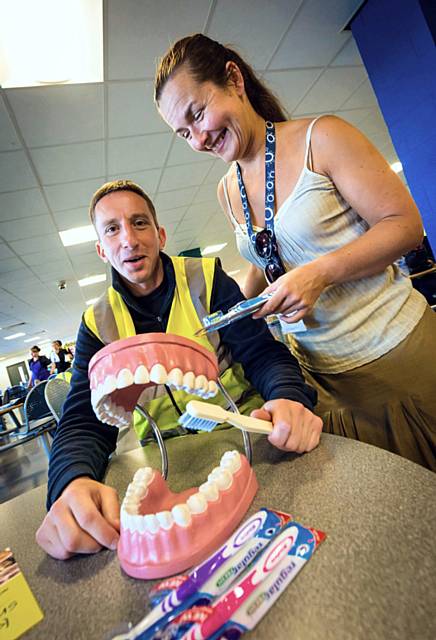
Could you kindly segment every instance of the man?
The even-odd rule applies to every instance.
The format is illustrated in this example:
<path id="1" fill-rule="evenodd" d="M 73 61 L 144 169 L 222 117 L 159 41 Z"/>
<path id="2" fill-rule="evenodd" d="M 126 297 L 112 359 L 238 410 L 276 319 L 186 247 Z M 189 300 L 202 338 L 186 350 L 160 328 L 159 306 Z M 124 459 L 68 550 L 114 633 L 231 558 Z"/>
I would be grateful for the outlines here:
<path id="1" fill-rule="evenodd" d="M 71 354 L 69 350 L 62 347 L 62 340 L 54 340 L 52 343 L 52 351 L 50 355 L 51 367 L 50 374 L 58 373 L 62 373 L 69 369 L 72 363 L 68 360 L 71 358 Z"/>
<path id="2" fill-rule="evenodd" d="M 98 422 L 91 405 L 88 366 L 91 357 L 109 340 L 127 336 L 119 334 L 105 339 L 108 327 L 98 319 L 112 316 L 112 327 L 122 325 L 113 321 L 120 308 L 135 332 L 142 333 L 167 331 L 177 334 L 177 322 L 185 322 L 186 313 L 180 313 L 180 306 L 191 302 L 191 286 L 182 285 L 181 272 L 188 279 L 188 270 L 200 265 L 204 282 L 208 279 L 211 286 L 202 288 L 200 299 L 208 289 L 207 312 L 226 311 L 243 298 L 237 284 L 227 276 L 216 261 L 208 258 L 196 259 L 171 258 L 162 252 L 166 239 L 164 227 L 159 227 L 153 203 L 139 186 L 129 181 L 118 181 L 104 185 L 96 192 L 91 203 L 90 214 L 98 236 L 96 250 L 102 260 L 112 265 L 112 286 L 93 308 L 89 308 L 84 315 L 77 339 L 71 391 L 65 404 L 63 416 L 55 435 L 50 460 L 48 491 L 48 513 L 37 534 L 37 542 L 53 557 L 65 559 L 76 553 L 93 553 L 104 547 L 115 549 L 119 534 L 119 502 L 115 490 L 101 483 L 110 455 L 116 447 L 117 428 Z M 242 397 L 250 388 L 247 378 L 267 401 L 262 408 L 252 412 L 255 417 L 272 420 L 274 428 L 269 440 L 272 444 L 284 450 L 301 452 L 309 451 L 318 445 L 323 422 L 312 413 L 316 393 L 304 382 L 298 364 L 284 345 L 274 340 L 264 321 L 246 318 L 219 331 L 220 355 L 230 354 L 232 359 L 222 377 L 226 377 Z M 240 375 L 241 364 L 244 376 Z"/>
<path id="3" fill-rule="evenodd" d="M 40 354 L 41 349 L 36 345 L 31 348 L 30 352 L 32 357 L 28 360 L 29 367 L 31 374 L 28 385 L 29 388 L 45 380 L 47 380 L 50 374 L 48 368 L 51 364 L 49 359 L 45 356 Z"/>

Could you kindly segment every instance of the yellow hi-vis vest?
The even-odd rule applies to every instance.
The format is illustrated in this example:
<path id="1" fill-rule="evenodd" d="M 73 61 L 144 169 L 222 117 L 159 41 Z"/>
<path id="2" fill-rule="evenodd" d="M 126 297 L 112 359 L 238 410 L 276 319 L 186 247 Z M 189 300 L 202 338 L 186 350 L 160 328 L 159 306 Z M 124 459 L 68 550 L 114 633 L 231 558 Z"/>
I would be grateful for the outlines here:
<path id="1" fill-rule="evenodd" d="M 195 332 L 202 327 L 201 319 L 210 313 L 210 303 L 216 263 L 216 258 L 195 258 L 171 257 L 175 275 L 175 289 L 166 332 L 182 336 L 193 340 L 209 350 L 217 354 L 220 368 L 220 378 L 227 391 L 238 404 L 241 411 L 245 413 L 262 405 L 262 399 L 245 379 L 241 365 L 231 361 L 230 354 L 221 346 L 218 332 L 195 337 Z M 109 288 L 94 305 L 88 307 L 83 317 L 84 322 L 102 343 L 108 344 L 116 340 L 136 335 L 136 330 L 129 311 L 122 297 L 113 287 Z M 149 387 L 141 396 L 141 403 L 155 420 L 161 430 L 177 427 L 178 415 L 163 385 Z M 148 424 L 138 412 L 134 412 L 134 427 L 139 439 L 143 439 L 148 429 Z M 195 397 L 183 391 L 172 390 L 172 394 L 181 411 L 185 409 L 186 403 Z M 227 407 L 227 401 L 220 392 L 212 401 Z"/>

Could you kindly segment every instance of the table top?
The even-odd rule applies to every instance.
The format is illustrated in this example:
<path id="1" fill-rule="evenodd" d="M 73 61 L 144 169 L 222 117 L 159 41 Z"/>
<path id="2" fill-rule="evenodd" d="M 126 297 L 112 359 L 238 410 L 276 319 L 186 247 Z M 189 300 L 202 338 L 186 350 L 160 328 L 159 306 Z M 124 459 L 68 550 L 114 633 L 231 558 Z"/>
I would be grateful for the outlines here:
<path id="1" fill-rule="evenodd" d="M 300 523 L 323 530 L 328 536 L 308 563 L 248 638 L 259 639 L 269 637 L 298 640 L 364 640 L 434 639 L 436 635 L 435 597 L 436 591 L 436 559 L 435 546 L 436 516 L 436 475 L 413 463 L 377 448 L 323 433 L 318 449 L 303 456 L 283 453 L 269 445 L 264 436 L 254 436 L 254 464 L 260 488 L 249 514 L 264 506 L 292 513 Z M 107 638 L 123 622 L 137 622 L 145 613 L 147 592 L 153 582 L 133 579 L 122 573 L 115 552 L 103 551 L 93 556 L 77 557 L 66 562 L 49 558 L 34 542 L 35 531 L 44 517 L 45 487 L 39 487 L 0 506 L 0 549 L 10 545 L 46 617 L 25 636 L 32 639 L 58 638 L 91 640 Z M 178 491 L 203 482 L 224 451 L 241 445 L 240 433 L 230 430 L 168 440 L 170 468 L 169 482 L 172 489 Z M 156 446 L 149 446 L 112 458 L 106 482 L 116 487 L 122 496 L 136 469 L 145 464 L 161 468 Z"/>
<path id="2" fill-rule="evenodd" d="M 16 403 L 18 402 L 13 402 L 5 405 L 0 406 L 0 416 L 4 415 L 11 412 L 16 409 L 22 408 L 25 404 L 22 402 Z"/>

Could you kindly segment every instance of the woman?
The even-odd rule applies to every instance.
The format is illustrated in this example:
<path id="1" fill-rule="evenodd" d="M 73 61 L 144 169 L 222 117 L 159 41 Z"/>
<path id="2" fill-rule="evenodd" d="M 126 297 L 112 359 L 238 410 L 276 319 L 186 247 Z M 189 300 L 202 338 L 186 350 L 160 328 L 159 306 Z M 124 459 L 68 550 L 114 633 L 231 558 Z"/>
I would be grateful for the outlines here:
<path id="1" fill-rule="evenodd" d="M 375 444 L 436 470 L 436 404 L 433 384 L 436 355 L 436 318 L 421 296 L 393 262 L 421 241 L 423 231 L 418 210 L 401 181 L 367 139 L 353 126 L 331 115 L 316 119 L 287 120 L 279 103 L 238 54 L 199 33 L 178 41 L 164 56 L 156 74 L 155 99 L 162 117 L 194 150 L 213 154 L 231 165 L 218 187 L 218 198 L 235 231 L 239 251 L 251 264 L 244 292 L 249 297 L 264 291 L 274 294 L 256 316 L 279 313 L 291 331 L 288 341 L 319 395 L 318 412 L 324 419 L 324 430 Z"/>
<path id="2" fill-rule="evenodd" d="M 58 373 L 62 373 L 71 367 L 71 353 L 69 350 L 62 347 L 62 343 L 59 339 L 52 342 L 52 351 L 50 356 L 51 362 L 51 374 Z"/>

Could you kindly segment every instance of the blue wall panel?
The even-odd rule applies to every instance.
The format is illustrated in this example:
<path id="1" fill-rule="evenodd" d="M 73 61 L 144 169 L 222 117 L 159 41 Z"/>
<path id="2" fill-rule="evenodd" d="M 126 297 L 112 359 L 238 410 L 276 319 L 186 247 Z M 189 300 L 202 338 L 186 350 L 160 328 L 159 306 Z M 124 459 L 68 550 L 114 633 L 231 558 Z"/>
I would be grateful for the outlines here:
<path id="1" fill-rule="evenodd" d="M 434 24 L 422 10 L 426 8 L 428 0 L 398 0 L 368 0 L 352 22 L 352 31 L 395 147 L 413 196 L 420 210 L 432 249 L 436 250 L 436 54 Z"/>

